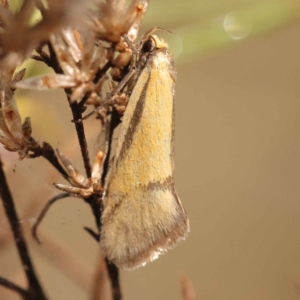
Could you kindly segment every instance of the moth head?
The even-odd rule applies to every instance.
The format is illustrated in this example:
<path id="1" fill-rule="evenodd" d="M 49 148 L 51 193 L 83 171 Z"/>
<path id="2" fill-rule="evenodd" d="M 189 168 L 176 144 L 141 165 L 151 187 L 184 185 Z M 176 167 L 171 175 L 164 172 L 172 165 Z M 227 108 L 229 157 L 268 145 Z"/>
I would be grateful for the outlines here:
<path id="1" fill-rule="evenodd" d="M 153 51 L 154 49 L 167 48 L 168 48 L 168 44 L 162 39 L 161 39 L 155 35 L 149 35 L 146 39 L 142 41 L 141 50 L 144 53 L 149 53 Z"/>
<path id="2" fill-rule="evenodd" d="M 164 40 L 153 34 L 150 34 L 154 31 L 152 31 L 145 34 L 142 39 L 140 44 L 139 57 L 138 62 L 139 66 L 138 68 L 142 69 L 149 63 L 154 66 L 158 64 L 162 67 L 162 62 L 164 62 L 165 66 L 169 71 L 170 74 L 175 82 L 176 76 L 176 71 L 174 65 L 172 53 L 169 51 L 168 44 Z"/>

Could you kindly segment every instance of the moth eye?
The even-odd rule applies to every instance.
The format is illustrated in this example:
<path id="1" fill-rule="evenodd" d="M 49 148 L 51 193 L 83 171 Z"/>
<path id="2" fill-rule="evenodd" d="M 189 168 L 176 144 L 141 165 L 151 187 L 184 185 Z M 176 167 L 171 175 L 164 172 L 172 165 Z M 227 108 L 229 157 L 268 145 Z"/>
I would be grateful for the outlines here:
<path id="1" fill-rule="evenodd" d="M 154 49 L 155 45 L 153 41 L 154 40 L 148 39 L 149 40 L 145 41 L 142 47 L 142 51 L 145 53 L 150 52 Z"/>

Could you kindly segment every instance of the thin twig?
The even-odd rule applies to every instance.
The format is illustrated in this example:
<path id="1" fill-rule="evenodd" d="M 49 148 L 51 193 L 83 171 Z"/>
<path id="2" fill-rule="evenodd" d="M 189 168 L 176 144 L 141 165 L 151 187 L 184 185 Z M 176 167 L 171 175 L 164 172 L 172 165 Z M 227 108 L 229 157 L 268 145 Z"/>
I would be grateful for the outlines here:
<path id="1" fill-rule="evenodd" d="M 0 277 L 0 285 L 6 287 L 6 288 L 16 292 L 24 299 L 26 299 L 27 296 L 28 298 L 28 292 L 24 289 L 20 287 L 12 282 L 2 277 Z"/>
<path id="2" fill-rule="evenodd" d="M 92 169 L 91 167 L 86 139 L 82 119 L 82 115 L 83 107 L 78 104 L 78 102 L 74 101 L 72 102 L 70 99 L 71 89 L 65 89 L 65 91 L 72 113 L 76 131 L 80 147 L 85 169 L 87 178 L 91 178 Z M 94 195 L 85 200 L 85 201 L 90 204 L 95 218 L 98 230 L 100 227 L 100 215 L 101 211 L 100 204 L 101 200 Z M 50 54 L 51 66 L 55 72 L 59 74 L 63 74 L 63 71 L 56 56 L 55 52 L 51 44 L 52 43 L 48 43 L 49 52 Z M 109 65 L 106 67 L 109 68 Z"/>
<path id="3" fill-rule="evenodd" d="M 37 55 L 33 55 L 32 54 L 31 59 L 33 59 L 37 61 L 45 62 L 45 61 L 41 56 Z"/>
<path id="4" fill-rule="evenodd" d="M 90 163 L 89 154 L 87 146 L 87 144 L 85 136 L 84 127 L 82 123 L 82 107 L 75 101 L 72 102 L 70 98 L 71 90 L 69 89 L 64 89 L 71 109 L 76 131 L 79 143 L 84 164 L 84 167 L 86 172 L 87 178 L 91 178 L 92 169 Z M 48 43 L 49 52 L 50 54 L 51 66 L 56 73 L 59 74 L 64 74 L 63 70 L 61 67 L 57 58 L 54 50 L 51 44 L 52 43 Z"/>
<path id="5" fill-rule="evenodd" d="M 82 111 L 83 107 L 82 107 L 75 101 L 72 102 L 70 98 L 71 93 L 71 89 L 64 89 L 70 106 L 77 135 L 80 147 L 85 169 L 87 178 L 91 178 L 92 169 L 90 163 L 89 154 L 85 135 L 84 128 L 82 121 Z M 45 58 L 45 63 L 50 67 L 58 74 L 64 74 L 63 70 L 60 65 L 53 48 L 49 41 L 47 44 L 49 50 L 50 56 Z M 98 229 L 100 225 L 100 208 L 99 199 L 96 199 L 96 197 L 89 197 L 85 202 L 89 203 L 93 211 L 96 221 Z M 43 57 L 40 49 L 39 54 Z"/>
<path id="6" fill-rule="evenodd" d="M 32 55 L 31 58 L 35 60 L 44 62 L 46 65 L 50 67 L 50 64 L 51 62 L 49 54 L 47 54 L 44 50 L 43 52 L 43 48 L 45 44 L 45 42 L 42 42 L 36 50 L 35 51 L 40 55 Z"/>
<path id="7" fill-rule="evenodd" d="M 58 160 L 54 150 L 51 145 L 45 142 L 43 142 L 42 146 L 38 146 L 34 149 L 32 149 L 32 153 L 33 152 L 29 157 L 31 158 L 35 158 L 41 156 L 43 157 L 50 162 L 51 165 L 59 172 L 63 175 L 64 178 L 68 179 L 69 177 L 67 173 L 64 169 L 60 164 Z"/>
<path id="8" fill-rule="evenodd" d="M 111 116 L 110 122 L 107 121 L 105 134 L 106 134 L 105 139 L 108 149 L 107 148 L 106 159 L 104 163 L 103 171 L 101 179 L 102 185 L 104 185 L 105 180 L 108 174 L 109 160 L 112 145 L 112 141 L 113 135 L 114 130 L 120 122 L 120 117 L 117 112 L 113 112 Z M 119 272 L 118 268 L 112 263 L 105 258 L 104 262 L 105 261 L 112 288 L 112 294 L 113 300 L 118 300 L 122 299 L 121 286 L 120 288 Z M 99 207 L 92 204 L 91 205 L 94 215 L 99 214 L 99 219 L 96 218 L 96 221 L 99 232 L 101 228 L 100 218 L 100 214 L 102 210 L 101 201 L 98 202 Z M 92 231 L 88 228 L 85 227 L 85 230 L 94 237 L 96 241 L 99 241 L 99 237 Z M 94 199 L 95 201 L 96 194 L 87 199 L 87 201 Z"/>
<path id="9" fill-rule="evenodd" d="M 66 94 L 72 113 L 76 131 L 80 147 L 85 169 L 86 174 L 87 178 L 91 178 L 92 170 L 90 163 L 89 154 L 82 119 L 82 115 L 84 103 L 88 99 L 89 95 L 85 95 L 86 99 L 81 104 L 76 101 L 71 101 L 70 97 L 71 93 L 71 89 L 65 89 Z M 107 266 L 109 277 L 111 282 L 113 298 L 115 300 L 121 300 L 121 290 L 119 281 L 119 277 L 118 268 L 113 264 L 105 260 Z M 100 232 L 101 220 L 102 203 L 100 197 L 96 195 L 92 195 L 92 196 L 84 200 L 90 205 L 94 216 L 99 233 Z M 103 174 L 101 181 L 103 182 L 108 172 L 109 156 L 111 149 L 112 138 L 114 129 L 120 121 L 120 118 L 116 114 L 112 114 L 110 130 L 107 136 L 108 148 L 107 158 L 104 164 L 104 169 Z M 50 57 L 50 61 L 49 66 L 58 74 L 64 74 L 63 70 L 60 65 L 53 48 L 51 43 L 47 43 L 49 50 Z M 100 71 L 97 73 L 98 81 L 105 73 L 99 70 Z M 104 67 L 104 69 L 109 69 L 111 65 L 108 62 Z"/>
<path id="10" fill-rule="evenodd" d="M 102 256 L 103 255 L 100 255 L 100 259 L 97 266 L 96 271 L 94 278 L 93 290 L 91 299 L 94 300 L 108 300 L 112 299 L 111 293 L 110 290 L 110 285 L 108 280 L 107 271 L 107 266 L 105 261 Z"/>
<path id="11" fill-rule="evenodd" d="M 105 261 L 107 266 L 109 277 L 111 281 L 112 291 L 113 296 L 113 300 L 120 300 L 122 299 L 122 295 L 119 280 L 119 271 L 117 267 L 112 263 L 105 258 Z"/>
<path id="12" fill-rule="evenodd" d="M 87 178 L 91 178 L 92 170 L 89 157 L 89 153 L 86 140 L 83 123 L 82 122 L 82 113 L 81 109 L 76 101 L 75 100 L 72 104 L 69 100 L 71 111 L 72 111 L 73 119 L 75 126 L 76 131 L 80 147 L 83 160 Z"/>
<path id="13" fill-rule="evenodd" d="M 88 234 L 98 242 L 100 241 L 100 235 L 95 232 L 95 231 L 90 228 L 85 226 L 84 229 Z"/>
<path id="14" fill-rule="evenodd" d="M 67 193 L 62 193 L 58 195 L 49 200 L 44 207 L 40 213 L 33 227 L 32 228 L 32 234 L 33 236 L 40 245 L 41 243 L 41 242 L 37 235 L 37 229 L 39 225 L 43 219 L 45 215 L 48 211 L 51 205 L 57 201 L 68 197 L 71 196 Z"/>
<path id="15" fill-rule="evenodd" d="M 103 185 L 108 174 L 109 164 L 109 159 L 111 151 L 113 134 L 114 130 L 120 122 L 120 118 L 119 114 L 115 111 L 113 111 L 111 117 L 109 130 L 106 135 L 106 138 L 108 146 L 107 152 L 106 159 L 104 163 L 102 176 L 101 181 Z M 109 276 L 111 282 L 113 299 L 118 300 L 122 299 L 121 286 L 120 288 L 119 272 L 118 268 L 112 263 L 110 262 L 105 258 L 106 263 Z"/>
<path id="16" fill-rule="evenodd" d="M 120 121 L 120 116 L 114 109 L 111 114 L 111 118 L 110 122 L 109 127 L 106 133 L 106 141 L 108 149 L 107 148 L 106 158 L 104 162 L 103 169 L 103 171 L 101 179 L 101 183 L 104 187 L 105 183 L 105 181 L 107 178 L 108 173 L 110 156 L 112 147 L 113 134 L 116 127 L 120 124 L 121 120 Z"/>
<path id="17" fill-rule="evenodd" d="M 45 300 L 47 299 L 44 293 L 36 275 L 27 246 L 25 239 L 15 207 L 12 196 L 7 183 L 4 171 L 2 166 L 2 162 L 0 159 L 0 194 L 3 204 L 6 215 L 9 221 L 10 226 L 13 233 L 14 239 L 21 262 L 28 281 L 28 297 L 23 299 L 40 300 Z"/>

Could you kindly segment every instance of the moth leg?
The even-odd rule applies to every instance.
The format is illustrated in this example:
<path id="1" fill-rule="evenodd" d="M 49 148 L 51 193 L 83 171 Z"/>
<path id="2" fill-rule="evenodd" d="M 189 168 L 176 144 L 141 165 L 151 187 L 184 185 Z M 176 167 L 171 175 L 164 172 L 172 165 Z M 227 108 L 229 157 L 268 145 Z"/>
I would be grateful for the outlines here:
<path id="1" fill-rule="evenodd" d="M 91 228 L 87 227 L 84 227 L 84 228 L 86 231 L 87 232 L 98 242 L 100 241 L 100 235 L 95 232 Z"/>
<path id="2" fill-rule="evenodd" d="M 119 94 L 123 88 L 127 85 L 135 74 L 136 72 L 135 68 L 134 68 L 128 72 L 125 76 L 114 89 L 111 93 L 109 97 L 111 98 L 107 101 L 112 101 L 112 105 L 114 100 L 113 100 L 115 96 Z"/>

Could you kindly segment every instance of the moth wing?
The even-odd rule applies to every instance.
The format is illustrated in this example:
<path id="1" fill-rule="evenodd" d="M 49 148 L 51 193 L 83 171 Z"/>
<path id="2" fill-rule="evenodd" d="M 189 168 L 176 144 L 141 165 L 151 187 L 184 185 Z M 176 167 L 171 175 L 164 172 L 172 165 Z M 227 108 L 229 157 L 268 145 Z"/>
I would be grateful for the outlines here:
<path id="1" fill-rule="evenodd" d="M 185 238 L 189 230 L 189 223 L 185 212 L 176 194 L 166 190 L 154 190 L 147 192 L 138 192 L 134 195 L 134 199 L 127 198 L 120 202 L 118 207 L 112 206 L 105 210 L 102 219 L 103 226 L 102 231 L 100 245 L 107 258 L 120 268 L 127 269 L 135 269 L 155 259 L 161 254 L 172 248 L 177 242 Z M 140 201 L 135 201 L 137 196 Z"/>
<path id="2" fill-rule="evenodd" d="M 138 80 L 130 98 L 121 125 L 112 174 L 109 183 L 102 216 L 102 224 L 100 245 L 104 254 L 111 261 L 121 268 L 128 269 L 136 268 L 156 258 L 162 253 L 173 247 L 178 241 L 184 238 L 189 230 L 189 225 L 187 217 L 174 188 L 173 177 L 174 166 L 173 159 L 174 127 L 174 82 L 176 73 L 170 52 L 165 48 L 156 51 L 149 59 Z"/>

